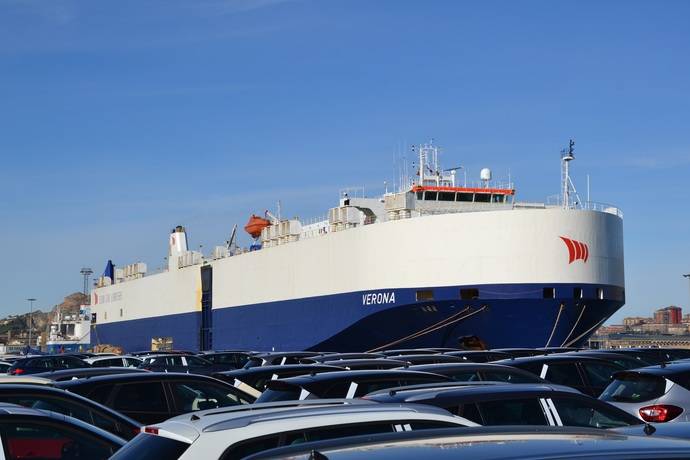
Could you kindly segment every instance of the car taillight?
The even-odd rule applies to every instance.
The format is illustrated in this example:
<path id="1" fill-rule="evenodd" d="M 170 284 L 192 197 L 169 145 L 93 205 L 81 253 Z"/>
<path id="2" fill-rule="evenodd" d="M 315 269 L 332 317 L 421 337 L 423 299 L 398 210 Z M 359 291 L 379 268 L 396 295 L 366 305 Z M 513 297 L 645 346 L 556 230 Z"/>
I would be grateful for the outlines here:
<path id="1" fill-rule="evenodd" d="M 647 422 L 667 422 L 674 419 L 683 412 L 683 409 L 679 407 L 671 405 L 653 405 L 640 408 L 639 411 L 640 417 Z"/>
<path id="2" fill-rule="evenodd" d="M 25 373 L 25 370 L 24 370 L 20 368 L 17 368 L 10 370 L 10 375 L 19 375 Z"/>
<path id="3" fill-rule="evenodd" d="M 142 429 L 142 432 L 150 434 L 157 435 L 159 434 L 159 429 L 160 428 L 156 427 L 147 426 Z"/>

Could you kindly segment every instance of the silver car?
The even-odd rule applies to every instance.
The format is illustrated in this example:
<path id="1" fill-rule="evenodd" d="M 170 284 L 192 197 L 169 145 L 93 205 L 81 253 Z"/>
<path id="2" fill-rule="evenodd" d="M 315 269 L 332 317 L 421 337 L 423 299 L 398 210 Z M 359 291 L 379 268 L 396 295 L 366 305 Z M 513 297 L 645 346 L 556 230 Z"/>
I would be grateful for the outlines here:
<path id="1" fill-rule="evenodd" d="M 690 362 L 679 361 L 639 369 L 619 372 L 614 374 L 612 383 L 606 388 L 599 398 L 628 412 L 647 422 L 661 423 L 666 422 L 690 422 Z"/>

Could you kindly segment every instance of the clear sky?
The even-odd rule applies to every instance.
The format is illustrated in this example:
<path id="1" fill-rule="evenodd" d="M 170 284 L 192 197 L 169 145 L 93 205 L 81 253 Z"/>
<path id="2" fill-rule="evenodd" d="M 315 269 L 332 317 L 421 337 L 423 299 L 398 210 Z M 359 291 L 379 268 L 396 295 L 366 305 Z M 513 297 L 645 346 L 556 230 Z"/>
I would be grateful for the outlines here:
<path id="1" fill-rule="evenodd" d="M 0 267 L 0 315 L 28 311 L 27 297 L 37 297 L 36 308 L 48 309 L 82 285 L 79 269 L 86 265 L 101 273 L 108 258 L 120 265 L 142 260 L 153 270 L 164 262 L 169 229 L 180 223 L 188 228 L 192 247 L 208 249 L 226 240 L 233 224 L 243 225 L 250 213 L 274 208 L 281 199 L 284 215 L 318 216 L 334 204 L 342 187 L 362 184 L 372 192 L 394 177 L 393 159 L 402 146 L 433 139 L 444 148 L 444 165 L 465 164 L 472 179 L 487 165 L 500 178 L 512 174 L 521 200 L 540 201 L 559 192 L 559 152 L 572 136 L 576 141 L 575 181 L 583 194 L 589 173 L 593 200 L 615 204 L 624 210 L 627 304 L 614 320 L 674 304 L 688 308 L 690 285 L 681 275 L 690 272 L 690 207 L 688 196 L 690 157 L 690 1 L 404 1 L 156 0 L 142 1 L 0 0 L 0 233 L 3 261 Z"/>

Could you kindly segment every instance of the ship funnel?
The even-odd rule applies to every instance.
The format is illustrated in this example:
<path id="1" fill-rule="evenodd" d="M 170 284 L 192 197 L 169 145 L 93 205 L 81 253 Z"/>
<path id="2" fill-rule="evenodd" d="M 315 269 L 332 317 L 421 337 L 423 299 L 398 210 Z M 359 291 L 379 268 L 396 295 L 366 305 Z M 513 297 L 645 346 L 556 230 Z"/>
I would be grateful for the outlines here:
<path id="1" fill-rule="evenodd" d="M 188 250 L 187 242 L 187 238 L 185 229 L 181 226 L 177 226 L 171 231 L 169 245 L 170 251 L 169 249 L 170 255 L 177 255 L 182 254 Z"/>

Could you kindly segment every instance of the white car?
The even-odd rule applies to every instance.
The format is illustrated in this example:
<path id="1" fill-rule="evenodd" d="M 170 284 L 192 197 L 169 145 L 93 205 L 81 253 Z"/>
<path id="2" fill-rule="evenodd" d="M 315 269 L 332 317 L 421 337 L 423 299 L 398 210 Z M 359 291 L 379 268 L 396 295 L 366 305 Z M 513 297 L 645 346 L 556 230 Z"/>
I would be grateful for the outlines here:
<path id="1" fill-rule="evenodd" d="M 153 458 L 146 455 L 155 452 L 157 460 L 188 459 L 235 459 L 273 448 L 305 442 L 369 434 L 464 426 L 477 426 L 477 424 L 461 417 L 454 416 L 445 410 L 430 406 L 416 405 L 384 405 L 361 400 L 312 400 L 254 404 L 235 408 L 213 409 L 175 417 L 156 425 L 142 428 L 142 432 L 115 455 L 110 460 Z"/>
<path id="2" fill-rule="evenodd" d="M 85 359 L 83 360 L 88 363 L 93 367 L 138 367 L 143 361 L 139 358 L 128 356 L 98 356 L 94 357 Z"/>

